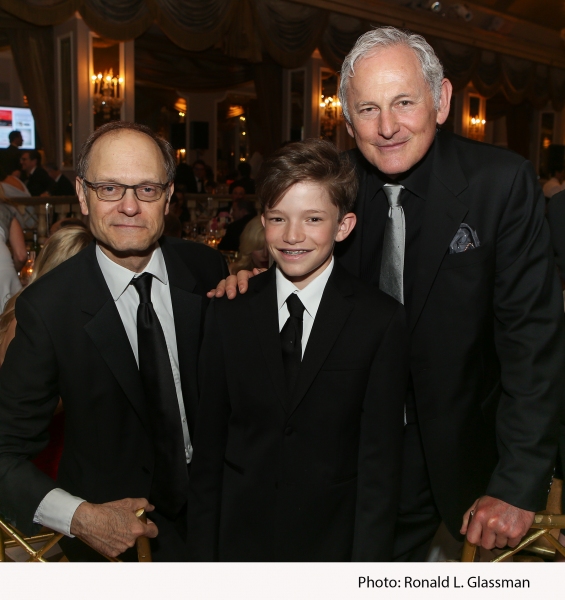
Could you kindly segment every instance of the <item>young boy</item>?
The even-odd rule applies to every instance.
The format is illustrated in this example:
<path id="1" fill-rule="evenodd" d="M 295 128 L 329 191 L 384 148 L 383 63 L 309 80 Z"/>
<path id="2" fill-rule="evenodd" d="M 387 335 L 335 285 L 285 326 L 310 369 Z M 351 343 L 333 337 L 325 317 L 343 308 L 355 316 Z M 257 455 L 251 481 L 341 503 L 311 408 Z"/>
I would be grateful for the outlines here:
<path id="1" fill-rule="evenodd" d="M 223 298 L 210 305 L 201 355 L 201 395 L 195 437 L 188 509 L 190 546 L 195 560 L 248 561 L 333 561 L 390 559 L 399 485 L 403 424 L 403 407 L 407 377 L 406 336 L 403 307 L 389 296 L 358 281 L 333 260 L 333 247 L 348 236 L 357 222 L 351 210 L 356 194 L 356 174 L 329 142 L 310 140 L 285 146 L 265 162 L 257 182 L 267 246 L 275 263 L 269 270 L 250 280 L 248 293 L 230 301 Z"/>

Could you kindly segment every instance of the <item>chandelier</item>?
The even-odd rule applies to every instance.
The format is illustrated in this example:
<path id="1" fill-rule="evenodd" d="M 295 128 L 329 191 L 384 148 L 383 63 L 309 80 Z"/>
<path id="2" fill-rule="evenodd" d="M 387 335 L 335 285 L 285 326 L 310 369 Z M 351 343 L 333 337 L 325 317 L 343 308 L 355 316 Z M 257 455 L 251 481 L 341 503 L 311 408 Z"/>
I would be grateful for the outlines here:
<path id="1" fill-rule="evenodd" d="M 100 73 L 91 76 L 92 88 L 93 106 L 94 114 L 102 114 L 104 121 L 119 120 L 121 115 L 120 113 L 123 101 L 124 78 L 119 76 L 114 76 L 113 69 L 104 72 L 104 74 Z"/>
<path id="2" fill-rule="evenodd" d="M 320 103 L 321 113 L 321 117 L 320 121 L 321 127 L 321 137 L 325 139 L 332 139 L 335 133 L 336 128 L 341 119 L 341 104 L 337 97 L 321 95 Z"/>

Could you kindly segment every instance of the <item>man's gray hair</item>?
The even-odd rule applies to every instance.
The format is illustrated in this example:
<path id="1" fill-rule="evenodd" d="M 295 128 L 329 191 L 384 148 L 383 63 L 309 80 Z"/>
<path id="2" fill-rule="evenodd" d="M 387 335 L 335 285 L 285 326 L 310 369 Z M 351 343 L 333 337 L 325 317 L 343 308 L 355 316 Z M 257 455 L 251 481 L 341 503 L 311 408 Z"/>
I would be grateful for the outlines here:
<path id="1" fill-rule="evenodd" d="M 444 77 L 443 67 L 433 49 L 422 36 L 388 26 L 376 28 L 362 35 L 346 57 L 342 65 L 340 85 L 338 93 L 345 119 L 351 123 L 350 115 L 347 104 L 347 92 L 350 78 L 355 75 L 354 66 L 357 61 L 368 56 L 378 49 L 399 45 L 407 46 L 414 51 L 421 65 L 424 78 L 428 85 L 432 94 L 436 111 L 439 107 L 442 81 Z"/>

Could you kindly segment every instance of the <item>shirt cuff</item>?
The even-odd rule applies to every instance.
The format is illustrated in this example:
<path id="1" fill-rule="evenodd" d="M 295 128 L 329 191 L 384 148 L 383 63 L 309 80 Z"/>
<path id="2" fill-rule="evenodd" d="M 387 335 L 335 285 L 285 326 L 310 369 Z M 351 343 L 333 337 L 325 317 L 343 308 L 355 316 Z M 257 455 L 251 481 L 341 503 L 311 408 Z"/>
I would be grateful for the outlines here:
<path id="1" fill-rule="evenodd" d="M 79 505 L 86 501 L 82 499 L 74 496 L 59 488 L 55 488 L 48 493 L 42 500 L 35 513 L 33 521 L 69 537 L 74 537 L 70 532 L 71 522 L 75 512 Z"/>

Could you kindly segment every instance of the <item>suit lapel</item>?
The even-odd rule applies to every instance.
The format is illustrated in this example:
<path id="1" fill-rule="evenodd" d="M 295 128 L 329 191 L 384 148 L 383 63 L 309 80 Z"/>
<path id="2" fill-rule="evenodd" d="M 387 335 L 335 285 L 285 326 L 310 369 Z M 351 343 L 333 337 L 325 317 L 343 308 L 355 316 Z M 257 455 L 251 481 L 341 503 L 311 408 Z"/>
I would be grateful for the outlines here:
<path id="1" fill-rule="evenodd" d="M 198 294 L 192 293 L 196 286 L 196 280 L 186 265 L 175 251 L 167 245 L 166 241 L 161 240 L 161 246 L 167 269 L 173 310 L 180 376 L 184 402 L 187 415 L 190 433 L 194 432 L 194 426 L 198 396 L 198 390 L 195 378 L 197 371 L 199 343 L 200 344 L 203 303 L 202 297 Z"/>
<path id="2" fill-rule="evenodd" d="M 275 270 L 277 266 L 273 265 L 261 280 L 261 284 L 256 286 L 253 291 L 254 297 L 250 300 L 253 313 L 253 318 L 252 322 L 257 336 L 260 341 L 262 351 L 276 394 L 283 409 L 287 410 L 286 396 L 287 398 L 286 383 L 282 355 L 279 330 L 276 283 Z"/>
<path id="3" fill-rule="evenodd" d="M 414 329 L 423 308 L 440 265 L 449 247 L 451 241 L 455 235 L 468 210 L 468 206 L 457 197 L 468 185 L 467 180 L 462 171 L 449 138 L 445 139 L 439 133 L 436 139 L 434 159 L 426 202 L 425 213 L 420 234 L 418 263 L 410 319 L 410 329 Z"/>
<path id="4" fill-rule="evenodd" d="M 114 376 L 148 432 L 151 428 L 145 405 L 145 399 L 138 368 L 129 340 L 117 309 L 97 261 L 95 251 L 96 246 L 94 242 L 85 251 L 85 267 L 81 274 L 81 310 L 93 317 L 83 327 L 99 351 L 103 359 Z"/>
<path id="5" fill-rule="evenodd" d="M 329 353 L 333 347 L 355 304 L 347 297 L 353 294 L 352 288 L 347 274 L 342 266 L 334 262 L 334 269 L 326 285 L 306 348 L 295 389 L 291 399 L 289 415 L 293 413 L 302 401 L 308 390 L 324 363 Z"/>

